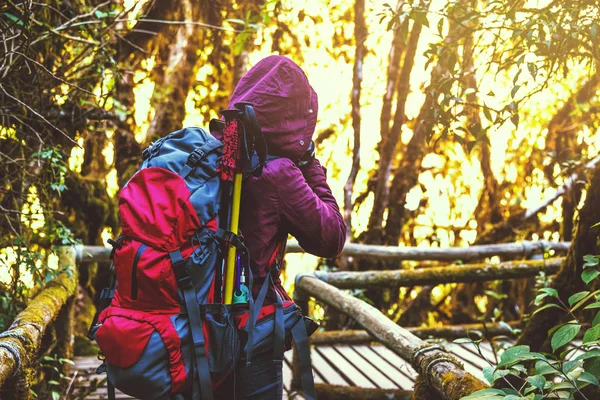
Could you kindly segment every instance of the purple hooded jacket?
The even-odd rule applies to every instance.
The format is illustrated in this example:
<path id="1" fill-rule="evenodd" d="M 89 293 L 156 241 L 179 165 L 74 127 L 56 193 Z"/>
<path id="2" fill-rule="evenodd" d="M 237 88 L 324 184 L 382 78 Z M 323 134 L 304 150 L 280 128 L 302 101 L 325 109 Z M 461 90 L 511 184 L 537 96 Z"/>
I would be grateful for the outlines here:
<path id="1" fill-rule="evenodd" d="M 240 228 L 250 253 L 254 282 L 253 292 L 255 297 L 276 257 L 281 263 L 288 234 L 293 235 L 305 251 L 321 257 L 333 257 L 338 255 L 344 246 L 346 230 L 342 215 L 327 183 L 325 173 L 317 159 L 300 169 L 292 160 L 299 160 L 309 147 L 316 124 L 318 108 L 317 96 L 301 68 L 288 58 L 281 56 L 269 56 L 259 62 L 245 74 L 236 87 L 230 101 L 229 108 L 241 101 L 252 103 L 267 143 L 269 154 L 281 157 L 267 163 L 260 177 L 246 177 L 243 186 Z M 277 290 L 285 299 L 289 299 L 277 278 L 275 284 Z M 265 303 L 275 302 L 275 294 L 271 289 Z"/>

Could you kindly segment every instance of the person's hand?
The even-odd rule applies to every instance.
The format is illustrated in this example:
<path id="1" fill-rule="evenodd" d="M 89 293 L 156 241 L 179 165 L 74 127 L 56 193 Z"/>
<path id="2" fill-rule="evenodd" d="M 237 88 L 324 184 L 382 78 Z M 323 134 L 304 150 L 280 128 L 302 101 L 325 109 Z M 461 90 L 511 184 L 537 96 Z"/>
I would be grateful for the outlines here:
<path id="1" fill-rule="evenodd" d="M 301 169 L 306 166 L 310 164 L 315 158 L 315 146 L 314 141 L 311 141 L 307 150 L 299 160 L 295 161 L 296 166 Z"/>

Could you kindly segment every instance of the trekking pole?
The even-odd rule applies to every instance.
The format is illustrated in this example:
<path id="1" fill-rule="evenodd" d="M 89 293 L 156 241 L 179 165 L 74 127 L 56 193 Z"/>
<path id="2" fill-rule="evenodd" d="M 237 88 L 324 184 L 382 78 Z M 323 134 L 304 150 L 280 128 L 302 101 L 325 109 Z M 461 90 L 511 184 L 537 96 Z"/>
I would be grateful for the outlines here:
<path id="1" fill-rule="evenodd" d="M 224 110 L 222 113 L 226 121 L 223 132 L 224 140 L 224 150 L 221 165 L 221 177 L 223 181 L 233 182 L 232 195 L 230 203 L 230 215 L 229 231 L 234 235 L 239 235 L 239 221 L 244 168 L 250 166 L 252 156 L 256 150 L 259 155 L 260 165 L 264 164 L 266 156 L 266 146 L 252 105 L 248 103 L 235 103 L 236 109 Z M 236 247 L 229 243 L 225 268 L 224 304 L 231 304 L 233 299 L 236 267 Z M 260 146 L 256 149 L 254 148 L 255 142 Z"/>

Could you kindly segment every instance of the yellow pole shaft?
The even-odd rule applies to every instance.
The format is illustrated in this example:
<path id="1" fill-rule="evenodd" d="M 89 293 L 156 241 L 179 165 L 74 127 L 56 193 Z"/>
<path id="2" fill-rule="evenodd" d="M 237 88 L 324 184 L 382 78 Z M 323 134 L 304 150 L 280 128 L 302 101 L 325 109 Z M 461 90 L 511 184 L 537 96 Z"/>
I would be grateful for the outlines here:
<path id="1" fill-rule="evenodd" d="M 234 177 L 233 190 L 233 196 L 231 206 L 231 219 L 229 228 L 232 233 L 237 235 L 238 233 L 242 183 L 242 173 L 236 173 Z M 226 268 L 226 272 L 224 304 L 231 304 L 232 302 L 235 276 L 236 252 L 235 246 L 230 245 L 228 249 Z"/>

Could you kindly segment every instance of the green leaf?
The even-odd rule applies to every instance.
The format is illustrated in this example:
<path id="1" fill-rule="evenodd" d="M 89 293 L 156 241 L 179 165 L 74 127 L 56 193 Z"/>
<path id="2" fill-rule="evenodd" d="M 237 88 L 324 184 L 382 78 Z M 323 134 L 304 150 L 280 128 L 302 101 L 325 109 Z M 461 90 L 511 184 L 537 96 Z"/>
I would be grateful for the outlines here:
<path id="1" fill-rule="evenodd" d="M 493 376 L 493 381 L 495 381 L 504 377 L 510 374 L 510 372 L 509 370 L 505 370 L 502 369 L 494 371 Z"/>
<path id="2" fill-rule="evenodd" d="M 420 11 L 415 12 L 413 15 L 414 20 L 419 22 L 423 25 L 427 27 L 429 27 L 429 22 L 427 18 L 426 12 Z"/>
<path id="3" fill-rule="evenodd" d="M 600 337 L 600 325 L 596 325 L 585 332 L 583 339 L 583 344 L 588 343 L 599 339 Z"/>
<path id="4" fill-rule="evenodd" d="M 462 398 L 461 400 L 482 400 L 487 399 L 491 400 L 498 399 L 503 399 L 505 395 L 504 391 L 497 389 L 484 389 L 473 393 L 470 395 Z"/>
<path id="5" fill-rule="evenodd" d="M 55 400 L 60 400 L 60 393 L 53 391 L 52 394 L 52 399 Z"/>
<path id="6" fill-rule="evenodd" d="M 444 19 L 442 18 L 440 18 L 437 25 L 438 33 L 441 37 L 442 35 L 444 23 Z"/>
<path id="7" fill-rule="evenodd" d="M 530 347 L 526 345 L 521 345 L 512 347 L 505 350 L 501 355 L 500 362 L 498 365 L 498 367 L 504 366 L 523 360 L 525 356 L 529 355 L 530 351 Z"/>
<path id="8" fill-rule="evenodd" d="M 535 375 L 527 378 L 527 380 L 530 384 L 538 389 L 542 390 L 543 389 L 546 382 L 545 376 L 541 375 Z"/>
<path id="9" fill-rule="evenodd" d="M 542 288 L 538 291 L 541 292 L 546 293 L 550 296 L 558 298 L 559 296 L 557 290 L 553 288 Z"/>
<path id="10" fill-rule="evenodd" d="M 48 384 L 51 385 L 60 385 L 60 383 L 59 382 L 54 380 L 52 380 L 48 381 Z"/>
<path id="11" fill-rule="evenodd" d="M 557 371 L 550 365 L 547 362 L 543 361 L 537 361 L 535 365 L 535 370 L 536 374 L 540 375 L 544 375 L 556 373 Z"/>
<path id="12" fill-rule="evenodd" d="M 560 306 L 554 303 L 550 303 L 541 307 L 534 311 L 533 315 L 537 314 L 537 313 L 542 311 L 543 310 L 550 308 L 561 308 Z"/>
<path id="13" fill-rule="evenodd" d="M 577 381 L 579 381 L 592 384 L 596 386 L 600 386 L 600 383 L 597 377 L 592 374 L 588 372 L 585 371 L 581 373 L 577 379 Z"/>
<path id="14" fill-rule="evenodd" d="M 495 367 L 491 366 L 488 366 L 483 368 L 483 375 L 490 385 L 493 384 L 494 380 L 494 373 Z"/>
<path id="15" fill-rule="evenodd" d="M 453 343 L 459 344 L 466 343 L 471 343 L 478 342 L 480 341 L 475 341 L 469 338 L 458 338 L 453 341 Z"/>
<path id="16" fill-rule="evenodd" d="M 485 107 L 484 105 L 483 110 L 484 115 L 488 121 L 492 122 L 492 116 L 490 110 L 486 105 Z"/>
<path id="17" fill-rule="evenodd" d="M 590 292 L 588 291 L 584 291 L 576 293 L 569 297 L 568 302 L 570 306 L 572 306 L 580 300 L 587 296 Z"/>
<path id="18" fill-rule="evenodd" d="M 1 14 L 5 16 L 14 22 L 19 26 L 24 26 L 24 24 L 22 20 L 18 17 L 12 14 L 8 13 Z"/>
<path id="19" fill-rule="evenodd" d="M 514 85 L 511 91 L 511 98 L 514 98 L 516 94 L 520 88 L 522 86 L 518 85 Z"/>
<path id="20" fill-rule="evenodd" d="M 585 269 L 581 275 L 582 280 L 587 284 L 589 284 L 589 283 L 600 275 L 600 271 L 593 269 Z"/>
<path id="21" fill-rule="evenodd" d="M 574 360 L 584 360 L 596 357 L 600 357 L 600 349 L 593 349 L 595 350 L 588 351 L 576 357 Z"/>
<path id="22" fill-rule="evenodd" d="M 579 324 L 570 323 L 563 326 L 557 331 L 553 335 L 551 340 L 551 344 L 553 352 L 565 345 L 575 338 L 581 327 Z"/>
<path id="23" fill-rule="evenodd" d="M 588 255 L 584 255 L 583 258 L 584 262 L 583 267 L 584 269 L 587 268 L 599 265 L 600 263 L 600 256 Z"/>
<path id="24" fill-rule="evenodd" d="M 101 11 L 100 10 L 96 10 L 94 14 L 98 19 L 103 19 L 109 16 L 109 14 Z"/>
<path id="25" fill-rule="evenodd" d="M 600 325 L 600 312 L 598 312 L 592 322 L 592 327 L 599 325 Z"/>
<path id="26" fill-rule="evenodd" d="M 528 62 L 527 65 L 529 72 L 535 81 L 537 75 L 538 69 L 537 65 L 534 63 Z"/>
<path id="27" fill-rule="evenodd" d="M 567 374 L 575 369 L 581 362 L 580 360 L 571 360 L 569 361 L 568 361 L 563 364 L 562 371 L 565 374 Z"/>

